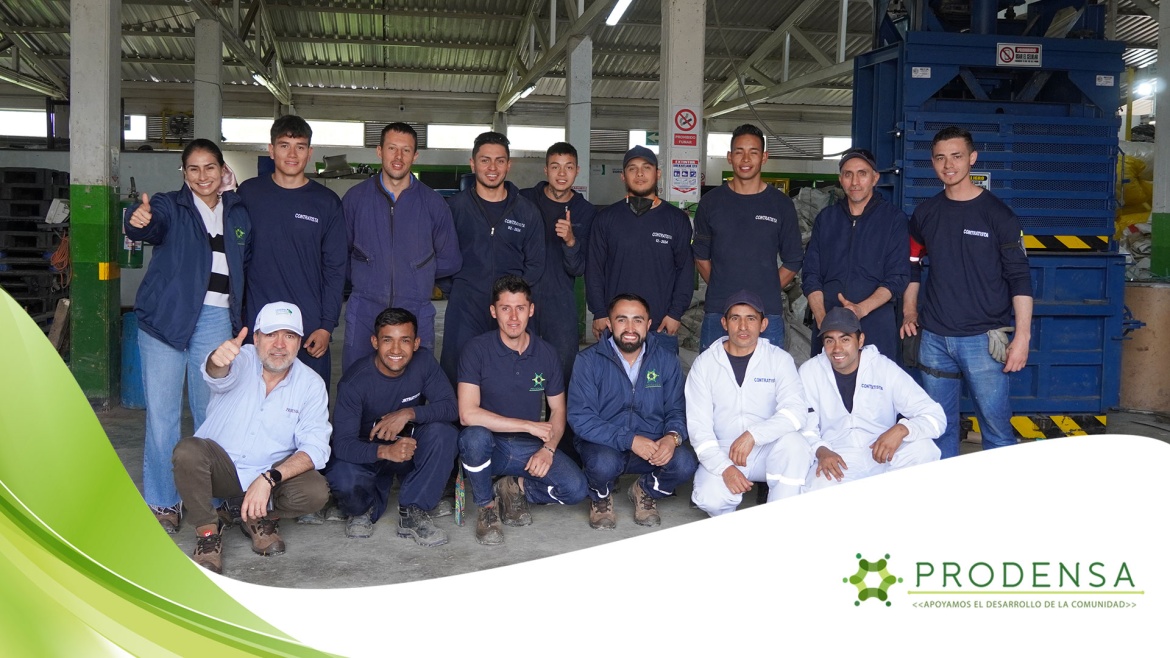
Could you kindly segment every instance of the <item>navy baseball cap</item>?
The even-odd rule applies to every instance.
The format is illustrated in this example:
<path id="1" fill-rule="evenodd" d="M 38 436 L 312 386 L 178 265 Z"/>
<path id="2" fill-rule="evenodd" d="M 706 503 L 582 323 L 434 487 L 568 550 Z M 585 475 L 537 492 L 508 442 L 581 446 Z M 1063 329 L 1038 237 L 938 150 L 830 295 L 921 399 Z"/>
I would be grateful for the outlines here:
<path id="1" fill-rule="evenodd" d="M 873 153 L 868 150 L 861 148 L 851 148 L 844 152 L 839 161 L 839 172 L 846 162 L 852 159 L 859 158 L 867 162 L 876 172 L 878 168 Z"/>
<path id="2" fill-rule="evenodd" d="M 658 166 L 658 162 L 656 154 L 651 150 L 645 146 L 637 145 L 627 151 L 624 156 L 623 161 L 623 169 L 627 166 L 630 161 L 637 158 L 641 158 L 652 164 L 656 169 Z"/>
<path id="3" fill-rule="evenodd" d="M 827 312 L 820 326 L 820 332 L 822 335 L 830 331 L 839 331 L 846 334 L 857 333 L 861 331 L 859 320 L 853 312 L 843 307 L 836 307 Z"/>
<path id="4" fill-rule="evenodd" d="M 730 296 L 724 306 L 723 314 L 726 315 L 735 305 L 748 305 L 754 309 L 763 316 L 765 314 L 763 301 L 756 293 L 746 290 L 740 290 Z"/>

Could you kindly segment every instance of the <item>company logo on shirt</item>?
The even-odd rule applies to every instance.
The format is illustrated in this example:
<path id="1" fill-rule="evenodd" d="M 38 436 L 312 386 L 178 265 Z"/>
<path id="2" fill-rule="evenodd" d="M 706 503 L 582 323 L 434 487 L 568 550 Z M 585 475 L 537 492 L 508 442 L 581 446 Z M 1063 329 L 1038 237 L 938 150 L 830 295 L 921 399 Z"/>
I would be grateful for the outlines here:
<path id="1" fill-rule="evenodd" d="M 753 383 L 775 383 L 777 379 L 773 378 L 757 377 L 753 379 Z"/>
<path id="2" fill-rule="evenodd" d="M 964 229 L 963 232 L 964 235 L 969 235 L 978 237 L 989 238 L 989 233 L 982 231 L 977 231 L 968 229 Z"/>
<path id="3" fill-rule="evenodd" d="M 236 243 L 239 247 L 244 245 L 245 231 L 241 228 L 237 227 L 234 231 L 234 234 L 236 239 Z"/>
<path id="4" fill-rule="evenodd" d="M 533 386 L 529 390 L 534 392 L 539 391 L 545 391 L 544 387 L 546 380 L 542 373 L 535 373 L 532 379 Z"/>
<path id="5" fill-rule="evenodd" d="M 756 215 L 755 218 L 756 220 L 765 221 L 773 223 L 778 223 L 778 219 L 765 215 Z"/>
<path id="6" fill-rule="evenodd" d="M 300 409 L 286 408 L 285 412 L 289 413 L 294 414 L 300 414 Z"/>
<path id="7" fill-rule="evenodd" d="M 653 232 L 651 236 L 655 238 L 655 242 L 659 244 L 669 244 L 673 237 L 671 235 L 658 232 Z"/>
<path id="8" fill-rule="evenodd" d="M 526 227 L 526 223 L 522 223 L 510 218 L 504 220 L 507 230 L 513 231 L 519 233 Z"/>
<path id="9" fill-rule="evenodd" d="M 422 392 L 420 392 L 410 396 L 402 399 L 400 404 L 404 404 L 415 400 L 419 398 Z"/>
<path id="10" fill-rule="evenodd" d="M 862 383 L 859 387 L 867 389 L 880 390 L 878 391 L 884 390 L 882 386 L 874 384 Z"/>
<path id="11" fill-rule="evenodd" d="M 662 383 L 656 370 L 651 369 L 646 373 L 646 388 L 654 388 L 661 387 Z"/>
<path id="12" fill-rule="evenodd" d="M 294 216 L 295 218 L 304 220 L 309 221 L 315 223 L 319 223 L 319 219 L 315 217 L 299 213 L 295 213 Z"/>

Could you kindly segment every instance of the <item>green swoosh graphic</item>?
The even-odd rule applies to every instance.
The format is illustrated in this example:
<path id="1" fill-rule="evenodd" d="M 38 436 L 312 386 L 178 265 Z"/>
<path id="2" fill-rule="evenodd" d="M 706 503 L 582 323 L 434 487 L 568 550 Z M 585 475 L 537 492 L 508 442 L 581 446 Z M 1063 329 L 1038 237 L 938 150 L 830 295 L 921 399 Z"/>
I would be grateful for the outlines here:
<path id="1" fill-rule="evenodd" d="M 312 657 L 329 655 L 303 645 L 264 621 L 222 591 L 172 542 L 151 515 L 74 378 L 33 321 L 8 294 L 0 290 L 0 456 L 0 620 L 0 655 L 148 655 L 283 656 Z"/>

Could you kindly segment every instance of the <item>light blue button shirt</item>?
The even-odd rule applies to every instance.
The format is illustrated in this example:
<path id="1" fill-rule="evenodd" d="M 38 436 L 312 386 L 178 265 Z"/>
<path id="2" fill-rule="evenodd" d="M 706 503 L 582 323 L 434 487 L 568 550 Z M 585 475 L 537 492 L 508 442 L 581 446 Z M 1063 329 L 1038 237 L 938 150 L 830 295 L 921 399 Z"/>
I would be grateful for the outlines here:
<path id="1" fill-rule="evenodd" d="M 315 469 L 323 469 L 330 455 L 331 426 L 328 420 L 328 400 L 324 383 L 318 374 L 295 358 L 285 378 L 268 395 L 262 375 L 263 370 L 254 345 L 244 345 L 224 378 L 215 379 L 207 375 L 206 359 L 202 367 L 203 377 L 212 391 L 206 419 L 194 435 L 213 440 L 223 448 L 236 466 L 241 488 L 245 490 L 260 474 L 296 451 L 303 451 L 311 458 Z"/>
<path id="2" fill-rule="evenodd" d="M 625 354 L 618 346 L 611 335 L 609 339 L 610 346 L 614 349 L 618 356 L 618 360 L 624 369 L 632 385 L 636 385 L 637 380 L 643 359 L 646 352 L 645 344 L 643 344 L 635 361 L 631 364 L 625 359 Z"/>

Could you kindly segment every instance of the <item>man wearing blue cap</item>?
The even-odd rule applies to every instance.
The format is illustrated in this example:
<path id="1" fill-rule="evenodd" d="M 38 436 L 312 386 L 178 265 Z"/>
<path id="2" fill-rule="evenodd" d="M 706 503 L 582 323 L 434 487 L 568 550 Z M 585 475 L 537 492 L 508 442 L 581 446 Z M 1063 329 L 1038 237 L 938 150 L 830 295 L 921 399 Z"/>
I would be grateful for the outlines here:
<path id="1" fill-rule="evenodd" d="M 687 379 L 685 391 L 688 432 L 701 466 L 696 470 L 692 501 L 712 517 L 734 511 L 755 482 L 766 481 L 769 486 L 768 503 L 801 493 L 811 459 L 807 408 L 803 388 L 792 357 L 780 347 L 759 338 L 769 325 L 760 296 L 742 289 L 727 297 L 721 325 L 727 334 L 696 358 Z"/>
<path id="2" fill-rule="evenodd" d="M 827 311 L 840 307 L 850 309 L 860 321 L 868 345 L 876 347 L 886 357 L 897 359 L 898 333 L 895 304 L 906 288 L 910 276 L 908 216 L 874 190 L 879 177 L 873 153 L 861 148 L 846 151 L 839 162 L 839 180 L 846 198 L 825 208 L 816 217 L 804 259 L 802 285 L 817 328 L 823 321 Z M 816 330 L 810 343 L 812 356 L 821 352 L 822 342 Z"/>
<path id="3" fill-rule="evenodd" d="M 585 276 L 587 304 L 594 317 L 593 332 L 598 339 L 609 323 L 607 309 L 608 301 L 623 293 L 636 294 L 648 302 L 650 315 L 658 324 L 651 330 L 657 333 L 664 348 L 678 353 L 677 335 L 683 314 L 688 309 L 693 289 L 694 267 L 691 245 L 692 228 L 687 214 L 673 205 L 663 202 L 656 194 L 659 175 L 657 156 L 645 146 L 636 146 L 627 151 L 623 159 L 622 179 L 627 189 L 627 197 L 598 213 L 594 221 Z"/>
<path id="4" fill-rule="evenodd" d="M 812 428 L 810 448 L 816 459 L 806 478 L 806 491 L 936 460 L 941 454 L 933 440 L 942 434 L 948 424 L 943 409 L 897 364 L 866 343 L 859 321 L 849 308 L 837 307 L 827 313 L 820 324 L 824 351 L 802 365 L 799 372 L 809 404 L 809 418 Z"/>

